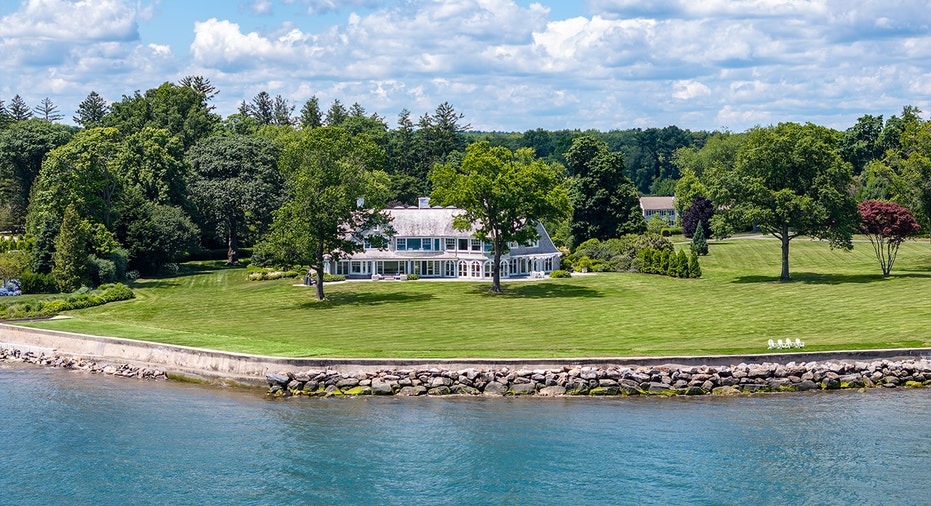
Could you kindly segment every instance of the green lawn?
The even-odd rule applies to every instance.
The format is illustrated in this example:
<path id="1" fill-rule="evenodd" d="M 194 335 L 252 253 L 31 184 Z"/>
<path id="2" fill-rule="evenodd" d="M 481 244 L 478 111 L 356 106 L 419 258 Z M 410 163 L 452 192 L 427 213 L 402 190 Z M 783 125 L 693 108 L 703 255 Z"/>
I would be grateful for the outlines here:
<path id="1" fill-rule="evenodd" d="M 860 242 L 852 252 L 831 250 L 826 243 L 800 239 L 792 241 L 790 264 L 794 282 L 778 282 L 780 245 L 772 240 L 742 239 L 711 243 L 711 255 L 702 258 L 703 279 L 679 279 L 637 274 L 606 273 L 555 280 L 504 282 L 505 294 L 489 295 L 490 283 L 419 281 L 350 282 L 326 286 L 329 301 L 315 302 L 312 289 L 292 286 L 293 280 L 247 282 L 245 269 L 195 268 L 176 278 L 141 280 L 135 284 L 136 299 L 68 313 L 75 319 L 35 323 L 30 326 L 259 354 L 302 357 L 558 357 L 725 354 L 767 352 L 767 339 L 801 338 L 810 350 L 931 346 L 931 246 L 926 242 L 904 244 L 891 278 L 882 279 L 870 245 Z"/>

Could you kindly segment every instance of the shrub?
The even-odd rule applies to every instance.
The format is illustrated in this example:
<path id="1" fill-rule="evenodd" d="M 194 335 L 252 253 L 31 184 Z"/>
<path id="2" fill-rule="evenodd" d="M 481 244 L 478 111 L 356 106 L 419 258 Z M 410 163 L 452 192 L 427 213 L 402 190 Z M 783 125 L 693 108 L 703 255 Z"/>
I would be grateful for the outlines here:
<path id="1" fill-rule="evenodd" d="M 557 269 L 559 270 L 554 270 L 550 272 L 550 277 L 553 278 L 571 278 L 571 273 L 565 270 Z"/>
<path id="2" fill-rule="evenodd" d="M 324 283 L 331 282 L 340 282 L 346 280 L 345 276 L 340 275 L 336 275 L 325 273 L 324 276 Z M 408 279 L 418 279 L 416 278 L 411 278 L 412 275 L 408 275 Z M 412 276 L 417 276 L 416 274 Z"/>
<path id="3" fill-rule="evenodd" d="M 35 273 L 29 270 L 24 271 L 20 279 L 22 293 L 30 294 L 49 293 L 58 293 L 57 285 L 52 275 L 50 274 Z"/>
<path id="4" fill-rule="evenodd" d="M 707 255 L 709 251 L 709 247 L 704 234 L 704 227 L 696 226 L 692 239 L 690 247 L 691 251 L 698 255 Z"/>
<path id="5" fill-rule="evenodd" d="M 114 262 L 110 260 L 99 258 L 94 254 L 88 256 L 88 268 L 92 280 L 95 285 L 100 285 L 110 283 L 117 281 L 117 270 Z"/>
<path id="6" fill-rule="evenodd" d="M 20 281 L 17 279 L 12 279 L 0 285 L 0 296 L 17 296 L 22 295 Z"/>
<path id="7" fill-rule="evenodd" d="M 120 283 L 103 285 L 95 290 L 90 290 L 85 287 L 64 297 L 59 296 L 53 299 L 13 304 L 7 307 L 0 305 L 0 318 L 23 318 L 54 315 L 62 311 L 91 307 L 111 302 L 130 299 L 134 297 L 132 290 Z"/>
<path id="8" fill-rule="evenodd" d="M 702 274 L 697 254 L 693 252 L 690 257 L 689 262 L 689 270 L 688 277 L 693 278 L 701 278 Z"/>
<path id="9" fill-rule="evenodd" d="M 682 227 L 666 227 L 660 230 L 663 237 L 668 237 L 672 235 L 682 234 Z"/>
<path id="10" fill-rule="evenodd" d="M 575 267 L 574 267 L 576 271 L 583 272 L 588 272 L 592 267 L 592 263 L 591 259 L 587 256 L 582 256 L 576 263 Z"/>
<path id="11" fill-rule="evenodd" d="M 406 275 L 406 279 L 409 280 L 419 280 L 420 278 L 419 274 L 413 273 L 411 273 Z M 326 282 L 326 277 L 325 280 Z"/>
<path id="12" fill-rule="evenodd" d="M 689 259 L 687 255 L 684 250 L 679 250 L 677 257 L 677 264 L 678 268 L 676 272 L 676 277 L 683 278 L 688 278 L 689 269 L 688 265 Z"/>

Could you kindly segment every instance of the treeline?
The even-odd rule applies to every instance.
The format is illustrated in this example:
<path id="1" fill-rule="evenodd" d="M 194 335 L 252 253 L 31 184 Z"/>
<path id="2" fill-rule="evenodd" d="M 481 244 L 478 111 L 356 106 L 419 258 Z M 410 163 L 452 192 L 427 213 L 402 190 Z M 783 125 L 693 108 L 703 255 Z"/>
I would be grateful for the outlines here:
<path id="1" fill-rule="evenodd" d="M 299 106 L 265 91 L 241 102 L 238 112 L 221 118 L 210 103 L 219 91 L 203 76 L 191 76 L 109 102 L 93 91 L 77 107 L 72 126 L 57 123 L 63 118 L 50 98 L 31 109 L 18 94 L 8 104 L 0 99 L 0 231 L 26 235 L 21 242 L 28 254 L 18 256 L 22 271 L 51 278 L 65 292 L 82 285 L 107 283 L 125 277 L 127 272 L 153 273 L 180 260 L 222 249 L 228 262 L 237 263 L 240 248 L 258 242 L 289 192 L 281 167 L 284 145 L 299 131 L 333 127 L 374 146 L 375 165 L 384 171 L 387 202 L 413 205 L 431 190 L 427 174 L 437 164 L 459 165 L 469 144 L 482 141 L 513 151 L 530 147 L 538 158 L 561 164 L 571 182 L 572 216 L 566 222 L 547 224 L 558 243 L 570 247 L 589 239 L 605 240 L 646 231 L 638 201 L 639 194 L 675 195 L 684 215 L 700 196 L 704 198 L 701 216 L 693 215 L 686 228 L 699 224 L 710 234 L 713 210 L 721 205 L 712 196 L 710 179 L 734 164 L 751 133 L 689 131 L 676 127 L 599 131 L 533 129 L 522 133 L 476 132 L 448 102 L 418 117 L 403 109 L 392 123 L 356 103 L 348 106 L 337 100 L 325 106 L 314 96 Z M 930 177 L 917 178 L 931 163 L 931 128 L 908 106 L 899 117 L 865 116 L 846 132 L 829 131 L 827 146 L 851 166 L 857 182 L 847 190 L 861 198 L 900 200 L 929 224 Z"/>

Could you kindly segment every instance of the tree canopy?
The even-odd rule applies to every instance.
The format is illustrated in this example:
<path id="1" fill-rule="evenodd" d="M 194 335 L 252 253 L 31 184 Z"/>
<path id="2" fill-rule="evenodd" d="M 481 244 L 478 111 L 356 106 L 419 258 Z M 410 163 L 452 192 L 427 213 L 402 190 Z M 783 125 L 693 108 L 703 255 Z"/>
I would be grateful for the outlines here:
<path id="1" fill-rule="evenodd" d="M 469 145 L 460 167 L 449 164 L 438 165 L 428 174 L 433 187 L 430 199 L 438 205 L 459 207 L 465 211 L 455 218 L 453 226 L 460 230 L 474 229 L 475 236 L 492 244 L 494 256 L 492 292 L 500 293 L 500 259 L 511 241 L 523 244 L 538 238 L 537 225 L 541 222 L 552 222 L 567 216 L 571 211 L 568 189 L 560 167 L 538 159 L 532 149 L 525 148 L 513 153 L 505 147 L 491 147 L 487 141 Z"/>
<path id="2" fill-rule="evenodd" d="M 855 202 L 849 194 L 852 178 L 850 165 L 842 160 L 837 152 L 838 134 L 833 130 L 812 124 L 782 123 L 776 126 L 752 129 L 739 151 L 733 168 L 714 166 L 706 173 L 709 195 L 719 210 L 715 216 L 713 229 L 719 230 L 722 226 L 745 227 L 756 225 L 762 231 L 779 239 L 782 246 L 782 265 L 781 280 L 789 280 L 789 244 L 793 238 L 804 235 L 827 239 L 833 247 L 852 248 L 851 237 L 856 228 Z"/>
<path id="3" fill-rule="evenodd" d="M 268 234 L 256 248 L 259 257 L 289 265 L 299 264 L 310 265 L 317 275 L 316 294 L 319 301 L 325 298 L 323 286 L 324 264 L 325 260 L 337 260 L 363 249 L 366 239 L 376 245 L 384 244 L 386 235 L 391 233 L 386 216 L 382 211 L 387 197 L 387 174 L 378 170 L 384 162 L 384 152 L 365 135 L 354 136 L 342 128 L 325 126 L 301 131 L 295 140 L 286 145 L 281 157 L 281 168 L 286 180 L 288 198 L 276 212 Z"/>

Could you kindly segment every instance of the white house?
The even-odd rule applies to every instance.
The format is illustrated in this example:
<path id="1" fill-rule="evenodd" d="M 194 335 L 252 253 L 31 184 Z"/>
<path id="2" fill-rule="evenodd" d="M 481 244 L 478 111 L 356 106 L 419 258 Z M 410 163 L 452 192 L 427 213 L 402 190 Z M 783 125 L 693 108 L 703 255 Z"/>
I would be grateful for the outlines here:
<path id="1" fill-rule="evenodd" d="M 475 239 L 472 232 L 453 229 L 453 219 L 462 209 L 450 207 L 429 207 L 429 199 L 421 198 L 419 207 L 397 207 L 386 209 L 395 232 L 387 249 L 371 248 L 365 243 L 365 250 L 346 259 L 327 262 L 326 272 L 357 279 L 370 278 L 374 275 L 393 276 L 404 274 L 416 274 L 424 278 L 467 278 L 474 279 L 491 278 L 493 259 L 492 244 Z M 560 253 L 541 224 L 537 228 L 539 239 L 531 245 L 510 244 L 508 253 L 501 256 L 501 278 L 529 276 L 535 273 L 546 273 L 559 268 Z"/>
<path id="2" fill-rule="evenodd" d="M 658 215 L 665 220 L 670 227 L 676 223 L 677 213 L 675 206 L 675 197 L 665 196 L 659 197 L 639 197 L 640 205 L 645 220 L 649 221 L 653 216 Z"/>

